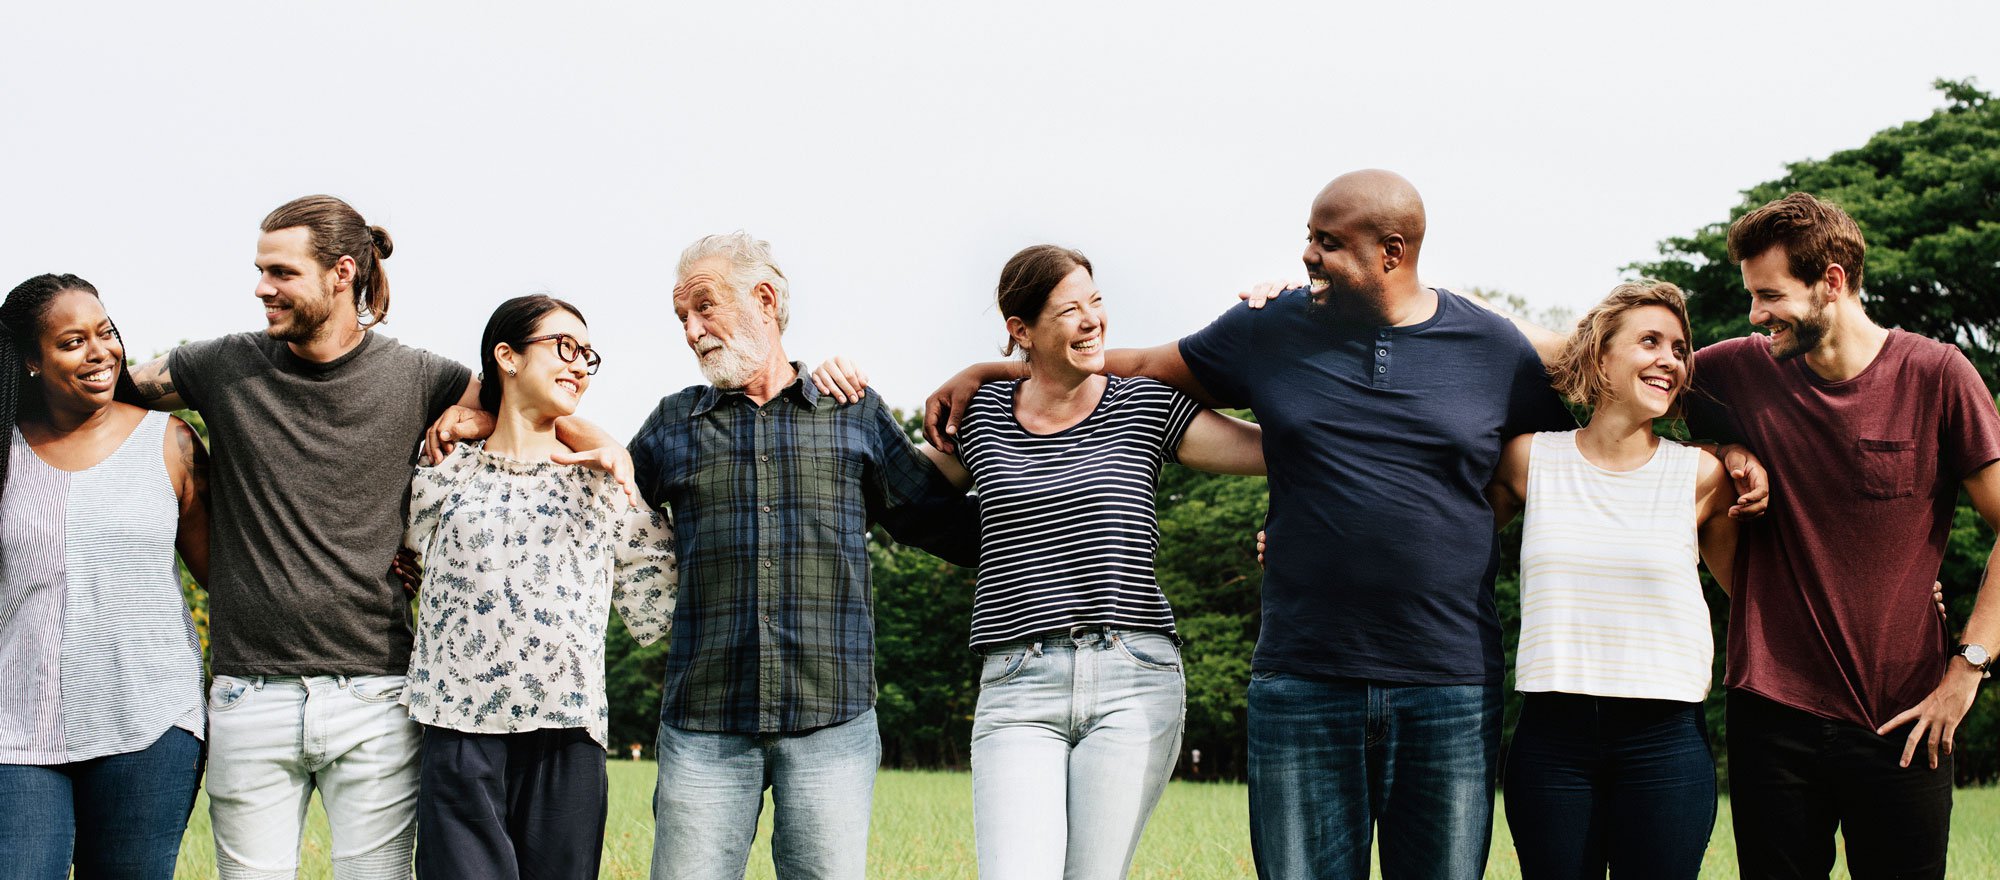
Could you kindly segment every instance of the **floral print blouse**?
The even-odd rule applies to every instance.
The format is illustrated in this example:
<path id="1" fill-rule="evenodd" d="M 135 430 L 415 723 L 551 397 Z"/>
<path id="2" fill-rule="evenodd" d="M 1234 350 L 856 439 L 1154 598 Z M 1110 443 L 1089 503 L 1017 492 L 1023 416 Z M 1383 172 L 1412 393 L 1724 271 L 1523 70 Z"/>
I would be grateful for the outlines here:
<path id="1" fill-rule="evenodd" d="M 609 605 L 617 608 L 631 634 L 643 645 L 659 640 L 670 628 L 678 583 L 670 528 L 658 512 L 632 503 L 610 475 L 580 466 L 517 461 L 485 452 L 481 442 L 463 442 L 438 465 L 415 469 L 405 545 L 420 557 L 424 566 L 414 650 L 402 701 L 417 722 L 466 732 L 505 734 L 545 728 L 586 728 L 597 742 L 605 744 L 608 713 L 604 682 L 604 657 Z"/>

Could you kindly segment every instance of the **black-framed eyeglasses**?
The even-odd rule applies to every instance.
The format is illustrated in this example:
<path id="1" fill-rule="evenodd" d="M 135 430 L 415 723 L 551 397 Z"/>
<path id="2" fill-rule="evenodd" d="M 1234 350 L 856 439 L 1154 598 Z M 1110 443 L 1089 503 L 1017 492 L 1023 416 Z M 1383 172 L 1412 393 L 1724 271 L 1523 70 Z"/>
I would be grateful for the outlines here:
<path id="1" fill-rule="evenodd" d="M 601 357 L 592 347 L 578 343 L 575 338 L 565 333 L 557 333 L 531 337 L 521 340 L 523 346 L 537 342 L 553 340 L 556 344 L 556 354 L 564 363 L 572 363 L 580 356 L 584 359 L 587 375 L 595 375 L 601 364 Z"/>

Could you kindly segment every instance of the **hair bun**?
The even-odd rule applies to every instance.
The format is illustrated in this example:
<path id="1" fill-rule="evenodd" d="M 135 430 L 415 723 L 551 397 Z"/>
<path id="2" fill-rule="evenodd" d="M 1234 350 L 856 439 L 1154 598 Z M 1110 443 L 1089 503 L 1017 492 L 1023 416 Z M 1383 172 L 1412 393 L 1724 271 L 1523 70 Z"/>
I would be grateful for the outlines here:
<path id="1" fill-rule="evenodd" d="M 368 230 L 373 242 L 376 259 L 387 259 L 393 252 L 393 240 L 385 228 L 378 226 L 369 226 Z"/>

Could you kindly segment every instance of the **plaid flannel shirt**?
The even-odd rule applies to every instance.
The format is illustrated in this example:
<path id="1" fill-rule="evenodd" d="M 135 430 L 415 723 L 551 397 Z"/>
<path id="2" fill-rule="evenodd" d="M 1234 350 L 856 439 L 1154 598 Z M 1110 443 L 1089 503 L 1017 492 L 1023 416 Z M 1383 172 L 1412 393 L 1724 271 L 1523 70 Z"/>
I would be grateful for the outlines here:
<path id="1" fill-rule="evenodd" d="M 739 392 L 695 385 L 663 400 L 630 444 L 639 489 L 650 505 L 671 507 L 681 578 L 666 667 L 661 720 L 683 729 L 751 734 L 806 731 L 850 720 L 875 705 L 874 627 L 867 545 L 869 523 L 880 523 L 897 539 L 962 565 L 975 565 L 978 551 L 977 503 L 952 486 L 911 442 L 880 397 L 871 391 L 859 403 L 843 406 L 822 399 L 797 363 L 800 378 L 761 407 Z"/>

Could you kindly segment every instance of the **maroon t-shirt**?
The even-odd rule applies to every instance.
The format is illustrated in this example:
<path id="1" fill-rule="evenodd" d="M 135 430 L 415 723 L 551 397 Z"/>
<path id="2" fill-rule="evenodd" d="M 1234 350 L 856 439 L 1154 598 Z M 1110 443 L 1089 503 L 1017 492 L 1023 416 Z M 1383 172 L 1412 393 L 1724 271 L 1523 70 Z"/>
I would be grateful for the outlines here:
<path id="1" fill-rule="evenodd" d="M 1799 358 L 1780 363 L 1771 356 L 1768 337 L 1754 336 L 1718 342 L 1697 352 L 1687 415 L 1696 437 L 1742 441 L 1759 456 L 1771 476 L 1770 512 L 1741 530 L 1727 646 L 1726 684 L 1814 714 L 1874 728 L 1921 701 L 1939 684 L 1952 645 L 1931 599 L 1962 481 L 2000 456 L 2000 414 L 1973 366 L 1956 347 L 1893 329 L 1877 357 L 1861 374 L 1840 383 L 1823 380 Z"/>

